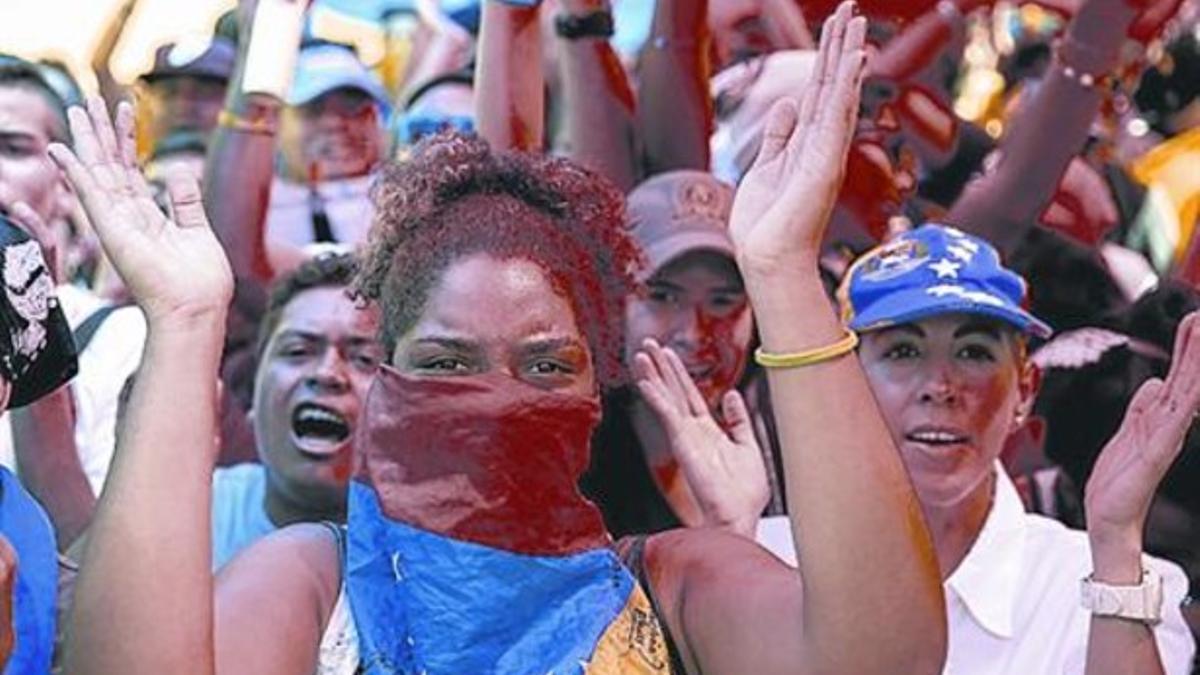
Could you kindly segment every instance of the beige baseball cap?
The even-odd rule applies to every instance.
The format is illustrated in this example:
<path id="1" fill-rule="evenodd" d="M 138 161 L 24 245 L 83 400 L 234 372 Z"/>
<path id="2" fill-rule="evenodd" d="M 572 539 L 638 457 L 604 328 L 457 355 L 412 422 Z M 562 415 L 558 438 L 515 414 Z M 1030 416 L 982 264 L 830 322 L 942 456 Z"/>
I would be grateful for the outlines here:
<path id="1" fill-rule="evenodd" d="M 734 258 L 735 250 L 728 228 L 734 189 L 708 173 L 694 170 L 678 170 L 657 175 L 639 184 L 628 196 L 627 207 L 631 232 L 649 263 L 642 273 L 648 278 L 676 258 L 691 251 L 708 250 Z"/>

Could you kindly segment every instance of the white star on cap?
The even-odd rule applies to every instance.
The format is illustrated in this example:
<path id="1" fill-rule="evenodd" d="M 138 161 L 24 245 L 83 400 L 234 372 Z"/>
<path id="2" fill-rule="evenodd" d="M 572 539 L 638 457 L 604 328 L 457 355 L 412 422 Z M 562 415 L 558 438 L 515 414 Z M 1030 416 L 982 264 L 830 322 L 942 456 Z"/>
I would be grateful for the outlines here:
<path id="1" fill-rule="evenodd" d="M 957 245 L 947 246 L 948 252 L 955 257 L 965 262 L 970 262 L 972 259 L 974 254 L 969 248 Z"/>
<path id="2" fill-rule="evenodd" d="M 930 269 L 934 271 L 939 279 L 946 278 L 957 278 L 959 269 L 961 268 L 961 264 L 952 261 L 948 259 L 941 259 L 936 262 L 929 265 Z"/>

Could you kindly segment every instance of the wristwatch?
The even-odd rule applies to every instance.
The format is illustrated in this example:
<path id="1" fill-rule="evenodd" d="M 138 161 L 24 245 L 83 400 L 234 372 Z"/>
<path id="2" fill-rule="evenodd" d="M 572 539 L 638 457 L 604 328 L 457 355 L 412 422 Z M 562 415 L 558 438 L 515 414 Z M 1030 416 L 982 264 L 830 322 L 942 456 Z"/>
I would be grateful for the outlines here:
<path id="1" fill-rule="evenodd" d="M 1162 578 L 1156 571 L 1147 568 L 1143 570 L 1142 581 L 1138 586 L 1114 586 L 1094 581 L 1090 575 L 1081 581 L 1081 605 L 1097 616 L 1119 618 L 1140 622 L 1152 626 L 1157 625 L 1161 620 L 1163 599 Z"/>
<path id="2" fill-rule="evenodd" d="M 614 33 L 614 22 L 612 14 L 606 10 L 597 10 L 584 15 L 569 15 L 561 14 L 555 17 L 555 26 L 556 32 L 560 37 L 570 40 L 588 37 L 599 38 L 610 38 Z"/>

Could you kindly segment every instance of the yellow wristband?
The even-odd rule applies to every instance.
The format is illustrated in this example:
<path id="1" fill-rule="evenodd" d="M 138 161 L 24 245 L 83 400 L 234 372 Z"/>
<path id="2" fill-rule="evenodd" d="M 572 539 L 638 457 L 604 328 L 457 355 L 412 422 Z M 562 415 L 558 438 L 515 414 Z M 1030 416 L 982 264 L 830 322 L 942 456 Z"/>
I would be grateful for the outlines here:
<path id="1" fill-rule="evenodd" d="M 274 136 L 277 130 L 277 122 L 271 119 L 250 120 L 240 116 L 226 108 L 219 113 L 218 124 L 223 127 L 255 135 Z"/>
<path id="2" fill-rule="evenodd" d="M 775 354 L 764 352 L 761 346 L 755 351 L 755 359 L 758 364 L 766 368 L 794 368 L 812 365 L 836 359 L 854 351 L 859 343 L 858 335 L 853 331 L 847 328 L 845 337 L 832 344 L 806 351 L 788 354 Z"/>

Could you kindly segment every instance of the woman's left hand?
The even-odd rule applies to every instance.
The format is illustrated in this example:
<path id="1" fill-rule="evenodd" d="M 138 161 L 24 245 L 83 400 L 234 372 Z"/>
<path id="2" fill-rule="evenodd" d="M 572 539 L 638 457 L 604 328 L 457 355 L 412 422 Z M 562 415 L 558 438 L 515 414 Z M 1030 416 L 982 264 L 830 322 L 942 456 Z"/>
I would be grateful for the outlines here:
<path id="1" fill-rule="evenodd" d="M 1178 328 L 1171 367 L 1165 381 L 1156 378 L 1146 381 L 1134 395 L 1121 426 L 1099 456 L 1086 487 L 1085 503 L 1089 534 L 1095 556 L 1098 550 L 1116 550 L 1127 554 L 1140 555 L 1144 522 L 1157 487 L 1181 451 L 1185 437 L 1200 409 L 1200 314 L 1194 313 L 1185 317 Z"/>
<path id="2" fill-rule="evenodd" d="M 726 424 L 724 429 L 714 418 L 706 402 L 677 354 L 648 339 L 635 359 L 638 390 L 666 430 L 672 454 L 681 467 L 702 514 L 703 525 L 722 527 L 754 540 L 758 519 L 771 496 L 762 456 L 745 403 L 736 389 L 726 393 L 722 401 L 722 411 Z"/>

